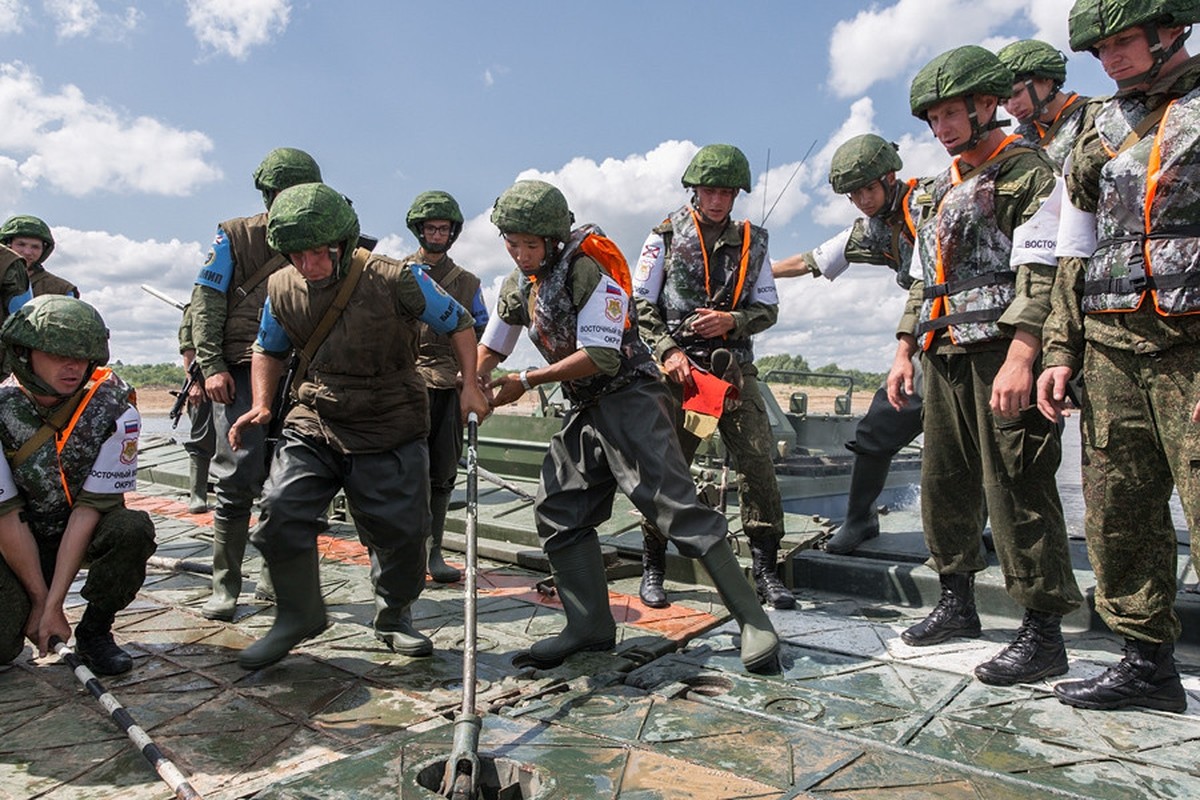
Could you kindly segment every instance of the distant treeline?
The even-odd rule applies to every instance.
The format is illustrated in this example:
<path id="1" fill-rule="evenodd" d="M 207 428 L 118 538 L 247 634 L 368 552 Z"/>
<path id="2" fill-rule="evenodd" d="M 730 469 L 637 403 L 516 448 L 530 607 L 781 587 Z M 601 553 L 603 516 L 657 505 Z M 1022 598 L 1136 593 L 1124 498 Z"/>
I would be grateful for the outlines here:
<path id="1" fill-rule="evenodd" d="M 855 390 L 872 392 L 886 379 L 886 373 L 874 373 L 839 368 L 835 363 L 813 369 L 802 356 L 770 355 L 758 359 L 756 363 L 760 376 L 774 370 L 827 374 L 849 375 L 854 378 Z M 153 364 L 125 364 L 117 360 L 111 366 L 126 382 L 135 387 L 177 388 L 184 381 L 184 371 L 180 365 L 167 363 Z M 844 387 L 845 381 L 816 377 L 806 377 L 792 380 L 779 380 L 778 382 L 815 386 Z"/>

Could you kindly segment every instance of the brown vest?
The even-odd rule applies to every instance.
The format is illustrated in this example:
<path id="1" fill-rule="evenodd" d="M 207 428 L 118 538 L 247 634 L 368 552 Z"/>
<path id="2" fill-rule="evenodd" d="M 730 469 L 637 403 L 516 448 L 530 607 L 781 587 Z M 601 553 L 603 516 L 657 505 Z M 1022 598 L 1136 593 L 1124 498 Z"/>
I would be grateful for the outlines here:
<path id="1" fill-rule="evenodd" d="M 267 216 L 265 212 L 254 216 L 230 219 L 220 224 L 228 239 L 234 263 L 234 269 L 227 298 L 230 310 L 225 322 L 223 342 L 223 357 L 228 364 L 241 364 L 250 362 L 254 342 L 257 336 L 262 309 L 267 296 L 267 281 L 263 280 L 239 301 L 239 289 L 262 267 L 278 255 L 266 243 Z"/>
<path id="2" fill-rule="evenodd" d="M 429 388 L 455 388 L 459 368 L 448 336 L 437 333 L 422 323 L 420 327 L 419 348 L 417 367 Z M 469 312 L 473 307 L 475 295 L 480 286 L 480 280 L 473 274 L 455 264 L 447 254 L 435 267 L 426 267 L 427 275 Z M 416 253 L 404 259 L 406 264 L 419 263 Z"/>
<path id="3" fill-rule="evenodd" d="M 298 391 L 298 402 L 286 418 L 288 427 L 346 453 L 380 453 L 428 435 L 429 423 L 425 383 L 416 370 L 418 323 L 401 302 L 408 281 L 410 292 L 420 292 L 408 267 L 393 259 L 372 255 L 346 307 L 315 354 Z M 340 282 L 314 288 L 291 266 L 275 272 L 268 281 L 273 314 L 297 350 L 304 347 L 337 293 Z"/>

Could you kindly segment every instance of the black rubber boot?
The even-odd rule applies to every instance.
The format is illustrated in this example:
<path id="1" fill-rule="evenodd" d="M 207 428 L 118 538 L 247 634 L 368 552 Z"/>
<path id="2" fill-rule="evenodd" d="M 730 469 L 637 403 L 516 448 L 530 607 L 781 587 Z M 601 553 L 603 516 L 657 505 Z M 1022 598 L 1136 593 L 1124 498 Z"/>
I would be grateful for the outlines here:
<path id="1" fill-rule="evenodd" d="M 208 482 L 210 461 L 208 457 L 198 456 L 190 456 L 189 462 L 189 483 L 190 487 L 188 509 L 189 513 L 196 514 L 204 513 L 209 510 L 208 501 Z"/>
<path id="2" fill-rule="evenodd" d="M 643 530 L 643 549 L 642 558 L 643 572 L 639 589 L 639 596 L 643 604 L 651 608 L 666 608 L 670 604 L 664 589 L 666 562 L 667 541 L 661 537 Z"/>
<path id="3" fill-rule="evenodd" d="M 270 565 L 275 580 L 277 601 L 274 624 L 265 636 L 238 654 L 238 663 L 243 669 L 254 670 L 274 664 L 286 656 L 299 643 L 320 633 L 327 627 L 327 621 L 320 583 L 318 554 L 315 548 Z"/>
<path id="4" fill-rule="evenodd" d="M 973 573 L 940 575 L 941 595 L 939 602 L 926 618 L 901 633 L 902 640 L 911 646 L 925 646 L 940 643 L 954 637 L 977 638 L 981 635 L 981 626 L 975 604 L 973 589 L 975 580 Z"/>
<path id="5" fill-rule="evenodd" d="M 132 657 L 115 643 L 111 630 L 115 619 L 115 613 L 98 611 L 93 605 L 89 604 L 75 630 L 75 652 L 97 675 L 109 676 L 122 674 L 132 669 Z"/>
<path id="6" fill-rule="evenodd" d="M 795 608 L 795 598 L 791 592 L 778 577 L 778 541 L 752 538 L 750 542 L 753 568 L 753 574 L 759 599 L 774 608 L 782 610 Z"/>
<path id="7" fill-rule="evenodd" d="M 885 485 L 891 462 L 890 458 L 859 453 L 856 457 L 852 469 L 846 519 L 825 544 L 826 553 L 849 554 L 865 541 L 879 536 L 879 526 L 877 508 L 877 500 Z"/>
<path id="8" fill-rule="evenodd" d="M 433 642 L 413 626 L 410 608 L 397 609 L 389 607 L 376 595 L 377 614 L 374 622 L 376 639 L 382 642 L 392 651 L 402 655 L 413 657 L 423 657 L 433 655 Z"/>
<path id="9" fill-rule="evenodd" d="M 1061 615 L 1027 609 L 1013 642 L 991 659 L 978 665 L 973 672 L 982 683 L 1004 686 L 1032 682 L 1067 673 L 1069 668 L 1066 650 L 1061 630 Z"/>
<path id="10" fill-rule="evenodd" d="M 447 564 L 443 559 L 442 549 L 445 521 L 451 497 L 449 493 L 437 492 L 432 492 L 430 496 L 431 526 L 431 535 L 428 544 L 428 557 L 427 562 L 428 572 L 435 582 L 442 583 L 451 583 L 459 581 L 462 577 L 461 571 Z"/>
<path id="11" fill-rule="evenodd" d="M 268 565 L 264 559 L 259 571 L 259 575 L 256 584 L 254 594 L 255 599 L 261 601 L 271 603 L 275 603 L 275 590 Z"/>
<path id="12" fill-rule="evenodd" d="M 551 566 L 557 592 L 567 619 L 567 625 L 559 634 L 535 643 L 527 653 L 520 654 L 512 661 L 517 667 L 532 666 L 543 669 L 556 667 L 575 652 L 612 650 L 616 641 L 616 627 L 610 611 L 607 581 L 602 552 L 597 537 L 591 536 L 581 542 L 547 554 Z"/>
<path id="13" fill-rule="evenodd" d="M 248 538 L 249 517 L 230 520 L 214 517 L 213 526 L 213 565 L 212 594 L 201 608 L 201 615 L 210 620 L 232 621 L 242 585 L 242 563 Z"/>
<path id="14" fill-rule="evenodd" d="M 1156 643 L 1126 639 L 1123 659 L 1096 677 L 1084 680 L 1059 683 L 1053 690 L 1062 703 L 1081 708 L 1108 710 L 1133 706 L 1177 713 L 1183 713 L 1187 707 L 1187 697 L 1175 665 L 1173 643 Z"/>
<path id="15" fill-rule="evenodd" d="M 746 580 L 741 568 L 729 545 L 725 540 L 721 541 L 702 557 L 701 562 L 711 577 L 725 605 L 738 623 L 741 631 L 741 659 L 748 672 L 777 672 L 779 645 L 778 637 L 769 618 Z"/>

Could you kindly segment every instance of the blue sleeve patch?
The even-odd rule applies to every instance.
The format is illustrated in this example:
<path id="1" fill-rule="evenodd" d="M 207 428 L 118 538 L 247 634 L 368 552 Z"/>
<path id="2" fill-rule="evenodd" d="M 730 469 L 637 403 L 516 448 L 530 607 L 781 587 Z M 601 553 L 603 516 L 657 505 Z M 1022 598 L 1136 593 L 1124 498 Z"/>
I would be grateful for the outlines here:
<path id="1" fill-rule="evenodd" d="M 33 299 L 32 287 L 28 287 L 25 291 L 19 295 L 14 296 L 9 302 L 7 310 L 9 314 L 13 314 L 29 301 Z"/>
<path id="2" fill-rule="evenodd" d="M 269 296 L 264 305 L 263 311 L 256 343 L 263 351 L 270 353 L 285 353 L 292 349 L 292 342 L 273 314 Z"/>
<path id="3" fill-rule="evenodd" d="M 224 294 L 229 291 L 234 267 L 233 259 L 228 238 L 223 230 L 218 226 L 218 231 L 205 263 L 202 267 L 195 281 L 197 285 L 205 286 Z"/>
<path id="4" fill-rule="evenodd" d="M 471 312 L 475 320 L 474 327 L 478 330 L 483 330 L 487 326 L 489 319 L 489 313 L 481 289 L 477 289 L 473 301 Z"/>
<path id="5" fill-rule="evenodd" d="M 431 329 L 440 334 L 451 334 L 458 328 L 459 321 L 467 310 L 449 295 L 422 269 L 414 267 L 412 272 L 416 278 L 425 300 L 425 308 L 420 317 L 421 321 L 429 325 Z"/>

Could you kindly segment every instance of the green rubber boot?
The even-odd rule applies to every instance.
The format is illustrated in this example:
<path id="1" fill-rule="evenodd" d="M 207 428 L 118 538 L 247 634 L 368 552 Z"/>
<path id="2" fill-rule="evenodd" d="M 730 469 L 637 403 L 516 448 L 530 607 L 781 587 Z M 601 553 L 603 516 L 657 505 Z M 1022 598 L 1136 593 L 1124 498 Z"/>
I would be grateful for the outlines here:
<path id="1" fill-rule="evenodd" d="M 190 456 L 189 463 L 189 490 L 188 512 L 194 514 L 200 514 L 209 511 L 208 498 L 208 482 L 210 461 L 208 457 L 196 456 Z"/>
<path id="2" fill-rule="evenodd" d="M 722 540 L 701 558 L 701 562 L 711 577 L 725 605 L 738 623 L 741 630 L 741 659 L 747 670 L 753 672 L 778 671 L 779 640 L 770 620 L 760 604 L 756 591 L 750 586 L 729 544 Z"/>
<path id="3" fill-rule="evenodd" d="M 616 641 L 616 627 L 610 611 L 607 580 L 602 552 L 597 538 L 592 536 L 581 542 L 548 554 L 557 592 L 567 618 L 566 628 L 557 635 L 535 643 L 527 654 L 520 655 L 513 661 L 516 666 L 532 666 L 543 669 L 557 666 L 575 652 L 612 650 Z"/>
<path id="4" fill-rule="evenodd" d="M 212 594 L 201 608 L 201 615 L 210 620 L 232 621 L 242 585 L 242 572 L 241 567 L 248 537 L 249 517 L 230 520 L 214 517 L 213 526 L 213 569 Z"/>
<path id="5" fill-rule="evenodd" d="M 238 655 L 238 665 L 247 670 L 255 670 L 274 664 L 286 656 L 299 643 L 320 633 L 327 627 L 327 621 L 320 583 L 318 553 L 314 548 L 271 565 L 272 573 L 276 580 L 276 614 L 272 627 L 264 637 L 248 647 Z"/>
<path id="6" fill-rule="evenodd" d="M 431 524 L 431 535 L 428 544 L 428 572 L 435 582 L 442 583 L 451 583 L 459 581 L 462 576 L 460 570 L 449 565 L 444 561 L 442 549 L 445 521 L 451 497 L 450 493 L 432 492 L 430 498 Z"/>

